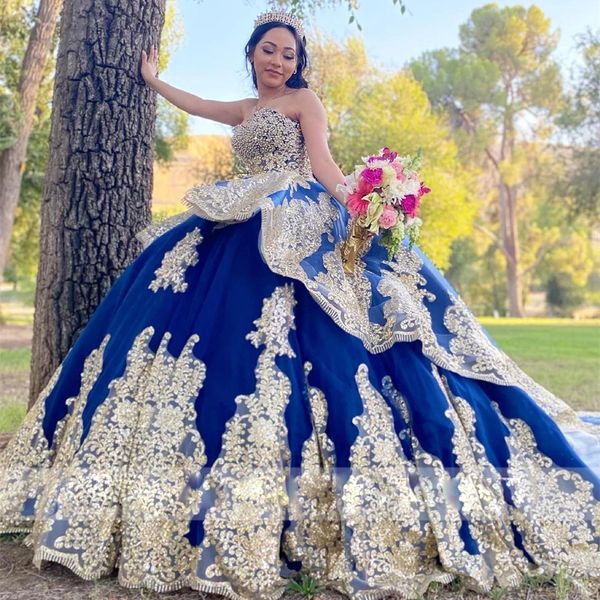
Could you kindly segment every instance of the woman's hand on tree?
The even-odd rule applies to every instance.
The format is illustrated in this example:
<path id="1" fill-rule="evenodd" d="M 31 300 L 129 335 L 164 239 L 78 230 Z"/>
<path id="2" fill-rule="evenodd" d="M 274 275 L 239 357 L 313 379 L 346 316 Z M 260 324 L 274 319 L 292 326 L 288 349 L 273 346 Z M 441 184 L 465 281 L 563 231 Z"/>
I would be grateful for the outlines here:
<path id="1" fill-rule="evenodd" d="M 158 51 L 155 46 L 151 46 L 148 56 L 143 48 L 142 50 L 141 57 L 141 64 L 140 71 L 143 78 L 147 83 L 157 77 L 158 71 Z"/>

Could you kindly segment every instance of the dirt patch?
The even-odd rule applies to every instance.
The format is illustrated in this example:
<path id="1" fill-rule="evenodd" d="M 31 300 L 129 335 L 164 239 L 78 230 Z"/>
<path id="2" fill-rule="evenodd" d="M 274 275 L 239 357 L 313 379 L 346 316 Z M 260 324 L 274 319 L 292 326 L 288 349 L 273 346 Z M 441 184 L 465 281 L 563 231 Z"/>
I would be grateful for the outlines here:
<path id="1" fill-rule="evenodd" d="M 7 349 L 16 349 L 30 346 L 32 341 L 32 325 L 0 325 L 0 348 Z"/>
<path id="2" fill-rule="evenodd" d="M 188 588 L 173 592 L 159 593 L 143 589 L 127 589 L 118 584 L 115 571 L 111 576 L 95 581 L 86 581 L 78 577 L 67 568 L 52 562 L 43 562 L 40 571 L 32 563 L 33 551 L 22 543 L 23 535 L 13 539 L 6 535 L 0 537 L 0 600 L 45 600 L 59 598 L 65 600 L 221 600 L 221 596 L 199 592 Z M 581 600 L 582 596 L 576 590 L 548 585 L 527 584 L 517 590 L 507 591 L 496 588 L 490 595 L 483 595 L 465 590 L 457 580 L 448 586 L 434 586 L 423 596 L 423 600 L 529 600 Z M 342 600 L 346 597 L 332 591 L 327 591 L 313 596 L 313 600 Z M 300 600 L 301 596 L 293 593 L 285 593 L 283 600 Z M 398 595 L 389 595 L 381 600 L 401 600 Z"/>
<path id="3" fill-rule="evenodd" d="M 33 552 L 19 540 L 9 541 L 0 539 L 0 591 L 0 600 L 44 600 L 60 598 L 62 600 L 123 600 L 136 599 L 187 600 L 214 599 L 219 597 L 203 594 L 189 589 L 176 592 L 160 594 L 144 590 L 130 590 L 119 586 L 115 576 L 108 577 L 95 581 L 87 581 L 80 578 L 65 567 L 56 563 L 44 562 L 39 571 L 32 563 Z"/>
<path id="4" fill-rule="evenodd" d="M 29 370 L 23 372 L 19 371 L 12 373 L 2 373 L 1 378 L 2 388 L 0 392 L 0 403 L 9 401 L 12 402 L 16 401 L 25 403 L 26 405 L 28 396 L 30 376 Z"/>

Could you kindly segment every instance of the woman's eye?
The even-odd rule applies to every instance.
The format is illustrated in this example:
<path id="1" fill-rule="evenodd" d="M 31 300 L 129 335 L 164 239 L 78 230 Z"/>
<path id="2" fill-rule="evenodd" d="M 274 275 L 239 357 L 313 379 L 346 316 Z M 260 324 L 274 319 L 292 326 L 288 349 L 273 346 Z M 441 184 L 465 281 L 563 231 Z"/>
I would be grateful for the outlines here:
<path id="1" fill-rule="evenodd" d="M 283 57 L 287 60 L 292 60 L 295 58 L 292 56 L 285 56 Z"/>
<path id="2" fill-rule="evenodd" d="M 265 48 L 264 47 L 263 51 L 268 54 L 273 54 L 273 51 L 269 49 Z"/>

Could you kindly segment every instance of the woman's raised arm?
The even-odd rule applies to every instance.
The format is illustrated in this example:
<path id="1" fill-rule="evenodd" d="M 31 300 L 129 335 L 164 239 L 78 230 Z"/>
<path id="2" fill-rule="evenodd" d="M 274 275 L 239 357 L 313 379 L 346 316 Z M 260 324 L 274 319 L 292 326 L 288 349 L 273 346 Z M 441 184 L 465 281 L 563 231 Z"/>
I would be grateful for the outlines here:
<path id="1" fill-rule="evenodd" d="M 325 110 L 320 100 L 315 93 L 308 89 L 304 89 L 299 91 L 300 97 L 298 115 L 311 165 L 316 179 L 327 189 L 329 193 L 345 205 L 346 200 L 337 189 L 338 185 L 345 183 L 345 177 L 333 159 L 330 152 L 327 139 L 327 118 Z"/>
<path id="2" fill-rule="evenodd" d="M 227 102 L 204 99 L 164 82 L 157 77 L 158 69 L 158 50 L 152 45 L 149 56 L 142 50 L 140 71 L 147 85 L 180 109 L 190 114 L 230 125 L 236 125 L 242 122 L 247 109 L 252 101 L 248 99 Z"/>

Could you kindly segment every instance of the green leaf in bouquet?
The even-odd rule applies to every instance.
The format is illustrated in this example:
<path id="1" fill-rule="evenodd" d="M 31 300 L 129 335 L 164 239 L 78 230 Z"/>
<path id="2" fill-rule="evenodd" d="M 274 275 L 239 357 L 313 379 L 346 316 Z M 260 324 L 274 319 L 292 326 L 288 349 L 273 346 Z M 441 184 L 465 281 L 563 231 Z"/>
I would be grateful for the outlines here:
<path id="1" fill-rule="evenodd" d="M 380 241 L 380 245 L 387 249 L 387 254 L 388 260 L 392 260 L 396 254 L 401 244 L 405 234 L 405 224 L 399 221 L 394 227 L 384 232 L 381 236 Z"/>
<path id="2" fill-rule="evenodd" d="M 420 236 L 420 229 L 417 227 L 409 227 L 408 230 L 409 245 L 409 249 L 412 249 L 412 246 L 417 243 L 418 240 Z"/>
<path id="3" fill-rule="evenodd" d="M 423 159 L 424 153 L 422 147 L 419 147 L 415 153 L 415 154 L 410 156 L 409 160 L 405 164 L 405 168 L 416 171 L 420 169 Z"/>

